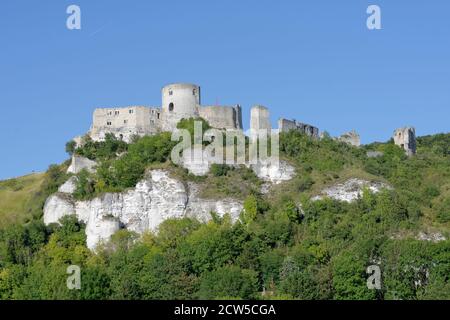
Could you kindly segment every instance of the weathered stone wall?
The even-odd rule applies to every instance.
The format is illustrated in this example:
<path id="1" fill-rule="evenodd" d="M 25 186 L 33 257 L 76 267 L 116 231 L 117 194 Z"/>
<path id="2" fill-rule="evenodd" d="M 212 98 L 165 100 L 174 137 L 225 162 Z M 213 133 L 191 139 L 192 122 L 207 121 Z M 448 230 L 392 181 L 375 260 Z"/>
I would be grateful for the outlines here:
<path id="1" fill-rule="evenodd" d="M 252 107 L 251 111 L 250 120 L 250 130 L 253 131 L 257 132 L 259 130 L 271 130 L 270 115 L 269 109 L 263 106 L 258 105 L 253 107 Z"/>
<path id="2" fill-rule="evenodd" d="M 287 132 L 291 130 L 296 130 L 301 132 L 311 137 L 315 138 L 319 138 L 319 129 L 316 127 L 306 124 L 298 122 L 295 120 L 289 120 L 281 118 L 280 118 L 278 122 L 278 127 L 281 133 L 282 132 Z"/>
<path id="3" fill-rule="evenodd" d="M 338 139 L 340 141 L 354 146 L 358 147 L 361 145 L 360 136 L 355 130 L 350 131 L 352 132 L 348 132 L 341 135 Z"/>
<path id="4" fill-rule="evenodd" d="M 199 108 L 199 114 L 203 119 L 207 120 L 210 125 L 215 128 L 220 129 L 242 129 L 242 120 L 241 109 L 239 105 L 234 107 L 230 106 L 205 106 Z"/>
<path id="5" fill-rule="evenodd" d="M 400 128 L 394 131 L 394 137 L 393 135 L 394 143 L 404 149 L 406 153 L 408 156 L 412 156 L 416 154 L 416 139 L 415 128 L 413 127 L 403 127 L 405 128 Z"/>
<path id="6" fill-rule="evenodd" d="M 117 137 L 122 139 L 128 142 L 133 135 L 141 135 L 139 136 L 155 134 L 160 128 L 160 110 L 159 108 L 140 106 L 129 106 L 131 107 L 119 108 L 102 108 L 94 110 L 93 123 L 90 131 L 90 135 L 93 140 L 103 140 L 107 133 L 112 133 Z"/>

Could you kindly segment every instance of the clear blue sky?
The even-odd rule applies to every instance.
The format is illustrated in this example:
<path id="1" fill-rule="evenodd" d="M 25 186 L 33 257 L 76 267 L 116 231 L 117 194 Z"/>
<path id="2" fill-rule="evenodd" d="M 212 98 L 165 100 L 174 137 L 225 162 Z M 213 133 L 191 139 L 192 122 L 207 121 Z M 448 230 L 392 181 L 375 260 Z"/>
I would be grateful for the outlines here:
<path id="1" fill-rule="evenodd" d="M 361 134 L 363 143 L 388 140 L 396 126 L 415 125 L 418 135 L 450 131 L 450 1 L 382 0 L 297 0 L 163 1 L 49 0 L 41 1 L 3 0 L 0 5 L 0 106 L 1 110 L 0 143 L 0 179 L 45 170 L 49 164 L 61 162 L 68 158 L 64 151 L 65 142 L 89 129 L 92 111 L 96 107 L 136 105 L 160 105 L 160 87 L 169 82 L 192 82 L 202 86 L 202 100 L 204 104 L 239 104 L 243 105 L 244 123 L 248 128 L 249 108 L 256 103 L 270 107 L 273 124 L 281 116 L 313 124 L 335 136 L 353 128 Z M 66 7 L 71 4 L 80 5 L 82 13 L 82 30 L 72 32 L 66 28 Z M 378 4 L 382 10 L 382 31 L 369 31 L 366 26 L 368 4 Z"/>

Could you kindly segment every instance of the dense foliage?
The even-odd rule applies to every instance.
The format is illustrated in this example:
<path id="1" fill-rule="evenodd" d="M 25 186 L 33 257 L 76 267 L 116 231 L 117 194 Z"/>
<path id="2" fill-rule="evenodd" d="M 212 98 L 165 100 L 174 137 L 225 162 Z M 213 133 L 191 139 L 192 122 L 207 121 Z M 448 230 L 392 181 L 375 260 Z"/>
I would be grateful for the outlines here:
<path id="1" fill-rule="evenodd" d="M 450 299 L 450 240 L 435 242 L 415 239 L 419 231 L 437 230 L 449 237 L 450 195 L 450 155 L 448 151 L 449 134 L 418 139 L 418 155 L 408 159 L 401 150 L 390 142 L 355 148 L 328 138 L 316 141 L 294 132 L 281 135 L 280 147 L 283 157 L 295 165 L 298 175 L 290 182 L 276 186 L 270 194 L 259 194 L 259 188 L 248 188 L 240 221 L 234 224 L 228 216 L 221 218 L 213 213 L 209 224 L 190 219 L 168 220 L 161 225 L 158 234 L 149 233 L 140 236 L 122 229 L 94 253 L 85 248 L 84 226 L 71 217 L 64 218 L 59 225 L 44 226 L 38 217 L 26 225 L 14 225 L 0 231 L 0 298 L 5 299 L 220 299 L 237 298 L 250 299 Z M 170 152 L 170 137 L 160 136 L 138 139 L 128 146 L 126 154 L 112 157 L 104 156 L 96 176 L 85 172 L 79 175 L 80 185 L 86 187 L 85 194 L 134 186 L 149 165 L 165 162 Z M 310 201 L 310 196 L 324 186 L 350 176 L 365 177 L 389 183 L 394 188 L 374 194 L 365 189 L 363 196 L 353 203 L 330 200 Z M 216 165 L 206 180 L 198 182 L 210 185 L 209 189 L 222 194 L 221 183 L 237 181 L 244 171 Z M 81 269 L 82 290 L 69 290 L 66 286 L 68 265 L 78 265 Z M 368 289 L 366 268 L 372 265 L 380 266 L 382 274 L 381 290 Z M 43 193 L 53 191 L 66 178 L 57 167 L 51 167 Z M 366 156 L 366 150 L 383 152 L 379 156 L 371 158 Z M 254 181 L 255 177 L 248 173 L 247 181 Z"/>
<path id="2" fill-rule="evenodd" d="M 138 181 L 142 179 L 148 166 L 157 163 L 163 163 L 167 161 L 176 142 L 171 141 L 171 136 L 168 132 L 153 136 L 146 136 L 141 138 L 137 138 L 129 145 L 122 141 L 111 138 L 107 139 L 103 142 L 94 142 L 83 145 L 81 148 L 76 149 L 75 153 L 86 156 L 86 154 L 95 155 L 98 165 L 96 173 L 89 173 L 83 170 L 78 176 L 77 190 L 74 195 L 78 199 L 83 199 L 92 197 L 105 192 L 118 192 L 128 188 L 134 187 Z M 123 150 L 127 150 L 127 153 L 117 153 Z"/>

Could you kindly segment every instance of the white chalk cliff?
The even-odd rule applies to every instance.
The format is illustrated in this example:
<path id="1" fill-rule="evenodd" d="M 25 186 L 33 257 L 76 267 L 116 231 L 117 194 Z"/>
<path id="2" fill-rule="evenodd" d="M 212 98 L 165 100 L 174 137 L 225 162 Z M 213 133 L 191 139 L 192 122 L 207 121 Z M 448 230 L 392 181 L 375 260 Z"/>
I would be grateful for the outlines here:
<path id="1" fill-rule="evenodd" d="M 339 201 L 352 202 L 358 199 L 362 195 L 364 188 L 368 188 L 371 192 L 376 193 L 380 192 L 383 189 L 389 189 L 393 188 L 384 183 L 380 182 L 369 181 L 355 178 L 353 178 L 341 183 L 337 184 L 327 188 L 321 191 L 321 194 L 316 196 L 312 198 L 313 201 L 322 199 L 326 197 Z"/>
<path id="2" fill-rule="evenodd" d="M 210 200 L 198 198 L 198 187 L 194 184 L 184 185 L 181 181 L 171 178 L 166 170 L 153 170 L 131 190 L 120 193 L 108 193 L 89 201 L 75 201 L 67 191 L 73 191 L 72 181 L 67 183 L 59 192 L 49 197 L 44 205 L 44 220 L 45 224 L 57 223 L 62 216 L 69 215 L 76 215 L 78 219 L 86 223 L 87 246 L 93 250 L 100 242 L 107 241 L 118 229 L 123 228 L 140 233 L 149 230 L 155 231 L 162 222 L 171 218 L 194 217 L 201 221 L 206 221 L 210 219 L 210 212 L 214 211 L 220 216 L 229 213 L 234 221 L 238 219 L 239 215 L 243 208 L 242 202 L 232 199 Z"/>

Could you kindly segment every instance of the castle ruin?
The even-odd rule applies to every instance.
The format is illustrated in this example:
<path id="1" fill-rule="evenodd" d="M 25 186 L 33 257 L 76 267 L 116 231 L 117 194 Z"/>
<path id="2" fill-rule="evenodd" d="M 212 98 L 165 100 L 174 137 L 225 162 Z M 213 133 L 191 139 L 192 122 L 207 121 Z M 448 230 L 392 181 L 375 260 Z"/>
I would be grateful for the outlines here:
<path id="1" fill-rule="evenodd" d="M 339 137 L 336 139 L 338 140 L 345 143 L 349 144 L 353 146 L 358 147 L 361 145 L 360 136 L 355 130 L 353 130 L 349 132 L 343 134 Z"/>
<path id="2" fill-rule="evenodd" d="M 92 139 L 96 141 L 104 140 L 106 133 L 111 133 L 127 142 L 135 135 L 141 136 L 154 134 L 165 131 L 173 131 L 176 127 L 178 122 L 182 119 L 196 118 L 200 117 L 204 119 L 213 127 L 219 129 L 242 129 L 242 113 L 240 105 L 230 106 L 202 106 L 201 102 L 200 87 L 193 84 L 178 83 L 168 85 L 162 88 L 162 107 L 138 106 L 107 108 L 100 108 L 95 110 L 93 116 L 93 122 L 89 134 Z"/>
<path id="3" fill-rule="evenodd" d="M 162 106 L 139 106 L 100 108 L 94 110 L 92 125 L 88 134 L 94 141 L 102 141 L 109 132 L 125 142 L 130 142 L 133 136 L 153 135 L 162 132 L 169 132 L 175 130 L 179 120 L 193 118 L 203 118 L 214 128 L 224 130 L 242 130 L 242 107 L 238 104 L 231 106 L 223 106 L 201 105 L 201 89 L 198 85 L 185 83 L 175 83 L 164 86 L 161 91 L 162 99 Z M 261 105 L 257 105 L 251 108 L 250 121 L 250 135 L 265 130 L 270 131 L 272 128 L 270 120 L 270 112 L 268 108 Z M 403 148 L 408 156 L 416 154 L 416 141 L 415 130 L 412 126 L 395 130 L 393 137 L 395 144 Z M 281 118 L 278 121 L 278 129 L 279 133 L 295 130 L 315 139 L 319 139 L 319 129 L 314 126 L 293 120 Z M 361 146 L 360 137 L 354 130 L 342 135 L 336 139 L 354 146 Z M 80 145 L 82 139 L 78 136 L 75 140 Z"/>
<path id="4" fill-rule="evenodd" d="M 317 139 L 319 138 L 319 130 L 318 128 L 311 125 L 302 123 L 295 120 L 289 120 L 282 118 L 280 118 L 278 122 L 278 127 L 281 133 L 282 132 L 287 132 L 291 130 L 296 130 L 301 132 L 305 134 L 310 137 Z"/>
<path id="5" fill-rule="evenodd" d="M 408 156 L 412 156 L 416 154 L 416 139 L 415 128 L 413 127 L 405 127 L 394 130 L 394 134 L 393 137 L 394 143 L 404 149 L 407 155 Z"/>

